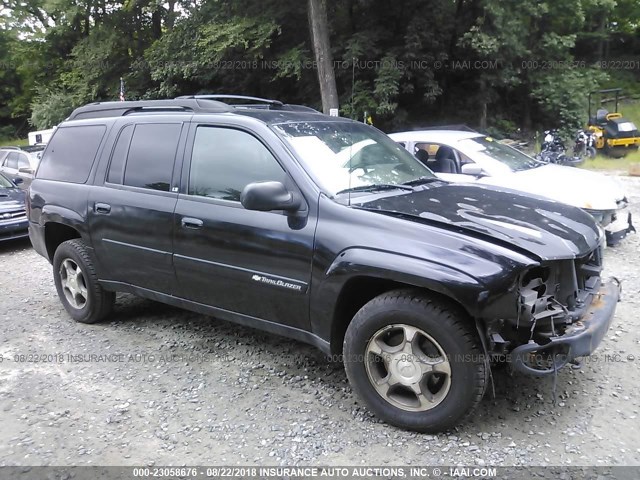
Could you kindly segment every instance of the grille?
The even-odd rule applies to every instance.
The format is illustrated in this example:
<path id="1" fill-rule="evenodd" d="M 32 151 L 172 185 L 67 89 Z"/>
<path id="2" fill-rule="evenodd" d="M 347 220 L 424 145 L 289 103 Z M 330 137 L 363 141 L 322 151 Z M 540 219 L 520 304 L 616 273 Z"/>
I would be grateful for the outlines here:
<path id="1" fill-rule="evenodd" d="M 11 221 L 18 219 L 26 218 L 26 212 L 24 209 L 20 209 L 22 210 L 18 210 L 9 212 L 0 212 L 0 222 Z"/>

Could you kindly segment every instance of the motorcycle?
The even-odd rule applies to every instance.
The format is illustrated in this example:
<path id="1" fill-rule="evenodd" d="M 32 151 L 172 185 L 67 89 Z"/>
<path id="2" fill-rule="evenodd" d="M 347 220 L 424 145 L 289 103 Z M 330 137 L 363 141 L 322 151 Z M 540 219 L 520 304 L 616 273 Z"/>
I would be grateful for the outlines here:
<path id="1" fill-rule="evenodd" d="M 576 135 L 573 150 L 573 155 L 582 158 L 595 158 L 597 152 L 595 146 L 596 138 L 594 133 L 590 131 L 580 130 Z"/>
<path id="2" fill-rule="evenodd" d="M 570 157 L 566 155 L 566 147 L 557 130 L 553 129 L 544 131 L 544 140 L 542 144 L 541 152 L 536 157 L 536 159 L 542 162 L 568 166 L 575 166 L 583 162 L 583 158 L 578 156 Z"/>

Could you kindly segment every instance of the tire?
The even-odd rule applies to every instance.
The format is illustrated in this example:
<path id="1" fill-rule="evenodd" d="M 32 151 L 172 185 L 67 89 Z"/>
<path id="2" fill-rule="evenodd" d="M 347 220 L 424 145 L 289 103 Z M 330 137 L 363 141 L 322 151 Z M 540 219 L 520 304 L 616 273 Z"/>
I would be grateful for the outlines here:
<path id="1" fill-rule="evenodd" d="M 86 245 L 82 240 L 74 239 L 62 243 L 57 249 L 54 255 L 53 266 L 54 280 L 59 298 L 69 315 L 77 322 L 91 324 L 101 321 L 111 312 L 115 301 L 115 293 L 104 290 L 98 282 L 93 260 Z"/>
<path id="2" fill-rule="evenodd" d="M 587 147 L 586 151 L 586 155 L 588 159 L 592 159 L 596 157 L 597 153 L 596 149 L 593 147 Z"/>
<path id="3" fill-rule="evenodd" d="M 467 419 L 481 400 L 486 389 L 488 372 L 482 354 L 481 345 L 472 323 L 460 313 L 443 302 L 431 298 L 419 290 L 398 290 L 379 295 L 359 310 L 347 328 L 343 346 L 345 368 L 350 384 L 361 401 L 375 414 L 389 424 L 405 429 L 434 433 L 449 429 Z M 406 342 L 412 336 L 412 342 Z"/>
<path id="4" fill-rule="evenodd" d="M 629 149 L 625 147 L 612 147 L 608 145 L 605 146 L 605 151 L 606 155 L 612 158 L 619 159 L 619 158 L 623 158 L 632 151 Z"/>

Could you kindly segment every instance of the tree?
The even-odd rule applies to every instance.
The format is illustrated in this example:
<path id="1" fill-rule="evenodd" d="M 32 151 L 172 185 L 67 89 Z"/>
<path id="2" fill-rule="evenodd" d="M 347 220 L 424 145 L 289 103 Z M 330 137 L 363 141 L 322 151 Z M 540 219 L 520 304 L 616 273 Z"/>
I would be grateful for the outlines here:
<path id="1" fill-rule="evenodd" d="M 329 33 L 326 0 L 308 0 L 308 13 L 311 39 L 317 66 L 317 73 L 324 113 L 329 114 L 330 110 L 338 108 L 338 98 Z"/>
<path id="2" fill-rule="evenodd" d="M 637 70 L 615 71 L 592 68 L 599 57 L 635 61 L 640 54 L 640 3 L 636 0 L 527 0 L 516 2 L 492 0 L 385 0 L 161 0 L 0 0 L 0 62 L 7 66 L 0 71 L 0 128 L 12 135 L 27 128 L 28 117 L 38 126 L 49 126 L 65 116 L 74 107 L 90 101 L 117 99 L 120 76 L 125 80 L 128 99 L 155 98 L 197 93 L 245 94 L 305 104 L 328 112 L 342 104 L 341 113 L 360 120 L 367 111 L 382 130 L 396 130 L 448 123 L 464 123 L 489 129 L 573 127 L 584 121 L 586 97 L 590 88 L 621 86 L 631 95 L 640 93 Z"/>
<path id="3" fill-rule="evenodd" d="M 16 129 L 13 125 L 12 105 L 11 105 L 14 98 L 19 95 L 20 87 L 19 79 L 17 71 L 18 63 L 15 54 L 15 48 L 16 40 L 7 32 L 0 30 L 0 138 L 15 138 Z"/>

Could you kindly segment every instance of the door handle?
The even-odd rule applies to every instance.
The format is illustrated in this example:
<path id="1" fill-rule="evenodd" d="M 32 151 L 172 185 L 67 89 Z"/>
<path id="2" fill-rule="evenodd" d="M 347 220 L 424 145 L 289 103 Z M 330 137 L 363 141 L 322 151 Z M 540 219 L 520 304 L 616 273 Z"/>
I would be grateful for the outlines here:
<path id="1" fill-rule="evenodd" d="M 111 211 L 111 205 L 103 203 L 96 203 L 94 207 L 94 211 L 97 213 L 102 214 L 109 214 Z"/>
<path id="2" fill-rule="evenodd" d="M 196 229 L 200 229 L 203 225 L 203 221 L 197 218 L 183 217 L 181 221 L 182 228 Z"/>

